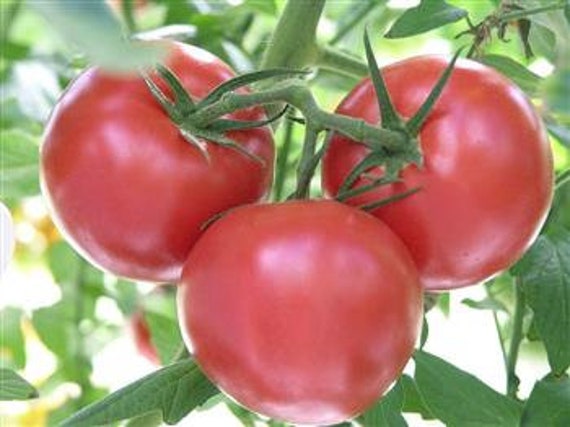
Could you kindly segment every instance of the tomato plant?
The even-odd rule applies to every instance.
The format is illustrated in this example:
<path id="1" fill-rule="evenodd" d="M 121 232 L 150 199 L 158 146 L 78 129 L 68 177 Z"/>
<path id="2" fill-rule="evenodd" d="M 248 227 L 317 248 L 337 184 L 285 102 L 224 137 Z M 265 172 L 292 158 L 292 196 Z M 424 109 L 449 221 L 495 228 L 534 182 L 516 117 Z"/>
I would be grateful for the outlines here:
<path id="1" fill-rule="evenodd" d="M 297 423 L 330 424 L 355 416 L 373 404 L 399 375 L 411 354 L 415 342 L 422 311 L 422 297 L 415 267 L 405 247 L 388 228 L 368 214 L 332 201 L 298 201 L 281 204 L 241 207 L 229 213 L 210 227 L 193 249 L 185 266 L 179 296 L 181 328 L 187 333 L 194 356 L 207 375 L 223 390 L 250 409 L 275 418 Z"/>
<path id="2" fill-rule="evenodd" d="M 272 178 L 273 144 L 270 130 L 262 128 L 228 132 L 228 136 L 264 161 L 257 162 L 235 150 L 203 141 L 207 155 L 186 141 L 168 115 L 150 93 L 142 77 L 135 75 L 113 75 L 92 67 L 77 78 L 68 89 L 53 112 L 47 125 L 41 153 L 41 170 L 44 192 L 53 212 L 56 223 L 81 254 L 95 264 L 117 275 L 139 280 L 163 282 L 176 281 L 189 250 L 198 237 L 204 223 L 213 216 L 231 207 L 260 199 L 267 193 Z M 167 65 L 193 97 L 200 99 L 216 86 L 233 76 L 233 71 L 219 59 L 199 48 L 170 42 Z M 261 120 L 264 116 L 260 108 L 237 111 L 233 116 L 233 120 Z"/>
<path id="3" fill-rule="evenodd" d="M 553 188 L 552 155 L 548 139 L 541 120 L 522 91 L 493 69 L 473 61 L 461 60 L 456 65 L 449 81 L 422 128 L 418 138 L 424 158 L 422 167 L 411 165 L 401 172 L 401 182 L 379 187 L 347 201 L 351 204 L 360 205 L 416 188 L 420 191 L 401 200 L 376 209 L 372 212 L 391 227 L 408 246 L 418 266 L 422 282 L 427 289 L 447 289 L 470 285 L 486 280 L 513 264 L 533 242 L 545 220 L 551 201 Z M 424 56 L 408 59 L 385 67 L 382 72 L 394 106 L 403 118 L 411 117 L 418 109 L 448 64 L 442 57 Z M 367 148 L 343 136 L 334 136 L 324 158 L 322 181 L 325 192 L 334 196 L 350 172 L 367 155 Z M 362 118 L 371 124 L 379 121 L 378 103 L 370 79 L 365 79 L 348 94 L 336 110 L 340 114 Z M 381 176 L 382 171 L 376 169 L 363 174 L 355 185 L 363 185 Z"/>

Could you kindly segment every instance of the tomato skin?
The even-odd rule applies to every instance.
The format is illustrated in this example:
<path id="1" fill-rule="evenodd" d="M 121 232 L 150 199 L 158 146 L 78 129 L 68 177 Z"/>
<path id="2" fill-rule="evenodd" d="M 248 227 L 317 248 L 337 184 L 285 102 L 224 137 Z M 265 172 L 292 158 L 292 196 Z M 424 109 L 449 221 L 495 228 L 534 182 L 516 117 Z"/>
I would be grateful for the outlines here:
<path id="1" fill-rule="evenodd" d="M 179 317 L 184 338 L 201 368 L 219 387 L 248 408 L 271 417 L 293 423 L 332 424 L 359 414 L 375 402 L 398 376 L 412 353 L 422 313 L 422 293 L 415 266 L 406 248 L 388 227 L 364 212 L 333 201 L 294 201 L 281 204 L 244 206 L 230 212 L 212 225 L 193 248 L 185 265 L 178 295 Z"/>
<path id="2" fill-rule="evenodd" d="M 372 213 L 386 223 L 408 246 L 419 269 L 422 282 L 428 290 L 450 289 L 475 284 L 488 279 L 513 264 L 532 243 L 544 222 L 551 202 L 553 189 L 553 161 L 548 139 L 539 117 L 523 93 L 499 73 L 474 61 L 459 59 L 449 82 L 421 130 L 419 137 L 424 159 L 424 167 L 409 166 L 401 173 L 402 182 L 381 188 L 349 200 L 349 204 L 359 205 L 419 187 L 420 192 L 376 210 Z M 402 61 L 384 68 L 383 75 L 396 110 L 405 118 L 411 117 L 418 109 L 447 65 L 447 60 L 434 56 L 423 56 Z M 323 160 L 322 186 L 327 195 L 335 195 L 344 179 L 368 151 L 365 147 L 336 134 Z M 379 116 L 376 98 L 370 81 L 366 78 L 348 94 L 337 109 L 337 113 L 361 118 L 370 123 L 379 123 Z M 363 177 L 355 185 L 365 183 Z"/>
<path id="3" fill-rule="evenodd" d="M 138 280 L 158 282 L 177 281 L 188 252 L 200 233 L 202 225 L 211 217 L 237 205 L 259 200 L 267 193 L 272 177 L 274 149 L 271 132 L 267 127 L 248 130 L 227 132 L 228 136 L 265 161 L 263 165 L 234 150 L 208 143 L 209 161 L 193 146 L 183 139 L 178 130 L 151 94 L 140 76 L 109 75 L 93 67 L 76 79 L 61 99 L 49 120 L 41 153 L 41 171 L 42 185 L 56 223 L 79 252 L 94 264 L 117 275 Z M 196 100 L 200 99 L 217 85 L 233 76 L 233 71 L 219 59 L 199 48 L 178 43 L 168 43 L 169 55 L 166 63 Z M 250 108 L 229 115 L 235 120 L 260 120 L 265 117 L 261 108 Z"/>

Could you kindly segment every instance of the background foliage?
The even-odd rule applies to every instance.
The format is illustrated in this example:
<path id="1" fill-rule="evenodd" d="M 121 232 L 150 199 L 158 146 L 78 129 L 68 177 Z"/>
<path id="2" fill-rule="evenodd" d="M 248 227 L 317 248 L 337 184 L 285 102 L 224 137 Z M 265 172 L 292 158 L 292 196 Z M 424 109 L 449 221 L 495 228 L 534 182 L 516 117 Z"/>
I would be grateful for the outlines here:
<path id="1" fill-rule="evenodd" d="M 90 63 L 121 71 L 156 61 L 158 52 L 125 43 L 125 33 L 145 37 L 169 37 L 202 46 L 224 59 L 241 73 L 257 68 L 285 2 L 274 0 L 212 1 L 150 0 L 111 2 L 53 0 L 49 2 L 6 0 L 1 3 L 0 64 L 1 103 L 0 132 L 0 197 L 15 217 L 17 242 L 15 257 L 0 285 L 0 401 L 0 422 L 9 425 L 55 425 L 67 419 L 66 425 L 86 425 L 131 419 L 130 426 L 180 422 L 196 407 L 205 412 L 224 404 L 246 427 L 262 422 L 260 418 L 220 396 L 217 391 L 189 360 L 178 361 L 180 342 L 172 290 L 127 282 L 102 273 L 85 262 L 65 243 L 48 218 L 39 192 L 38 149 L 50 110 L 68 83 Z M 318 31 L 318 42 L 346 53 L 358 61 L 363 59 L 362 32 L 368 27 L 380 65 L 421 53 L 450 53 L 467 44 L 473 56 L 509 76 L 532 98 L 548 126 L 554 150 L 558 183 L 553 208 L 542 234 L 526 256 L 517 265 L 461 302 L 471 310 L 482 310 L 493 319 L 502 351 L 508 385 L 499 391 L 488 386 L 484 381 L 428 352 L 418 349 L 412 368 L 379 403 L 357 421 L 363 424 L 398 426 L 417 420 L 439 420 L 447 425 L 570 426 L 570 381 L 567 375 L 570 362 L 570 185 L 568 179 L 570 164 L 570 5 L 556 0 L 526 0 L 518 2 L 475 0 L 408 2 L 376 0 L 328 1 Z M 149 376 L 109 396 L 109 385 L 97 378 L 93 365 L 116 343 L 130 337 L 129 318 L 142 309 L 164 369 L 144 365 Z M 311 75 L 311 85 L 321 105 L 331 110 L 359 78 L 353 71 L 336 73 L 325 64 Z M 294 167 L 302 141 L 302 127 L 288 120 L 275 134 L 278 145 L 292 144 L 291 158 L 278 160 L 284 185 L 272 196 L 279 200 L 294 189 Z M 450 317 L 450 295 L 438 295 L 426 319 Z M 548 362 L 548 370 L 516 369 L 519 357 Z M 536 384 L 526 395 L 517 391 L 518 379 Z M 118 365 L 130 363 L 118 352 L 103 363 Z M 436 324 L 424 327 L 427 350 Z M 546 9 L 540 13 L 524 15 L 521 10 Z M 17 406 L 11 401 L 35 399 Z M 314 182 L 313 195 L 319 196 L 319 186 Z M 95 401 L 97 406 L 77 412 Z"/>

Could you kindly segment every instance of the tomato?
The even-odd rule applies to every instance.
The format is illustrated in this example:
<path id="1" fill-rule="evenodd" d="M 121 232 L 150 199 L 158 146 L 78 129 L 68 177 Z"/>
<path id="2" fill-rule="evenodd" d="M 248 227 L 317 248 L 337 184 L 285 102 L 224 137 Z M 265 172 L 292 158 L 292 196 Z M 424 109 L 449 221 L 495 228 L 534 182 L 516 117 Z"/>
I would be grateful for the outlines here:
<path id="1" fill-rule="evenodd" d="M 402 182 L 383 187 L 348 200 L 348 204 L 359 205 L 416 188 L 420 190 L 404 199 L 374 210 L 373 214 L 387 224 L 408 246 L 417 265 L 423 285 L 430 290 L 457 288 L 484 281 L 508 267 L 518 259 L 534 240 L 546 217 L 551 201 L 553 189 L 553 166 L 550 146 L 539 117 L 523 93 L 499 73 L 485 66 L 469 60 L 459 60 L 446 87 L 420 132 L 419 138 L 424 157 L 424 167 L 408 166 L 401 173 Z M 429 93 L 448 63 L 443 57 L 423 56 L 402 61 L 384 68 L 383 75 L 396 110 L 405 118 L 413 116 Z M 368 152 L 364 146 L 339 135 L 335 135 L 323 160 L 322 186 L 327 195 L 334 196 L 347 175 Z M 340 114 L 361 118 L 370 123 L 379 123 L 379 114 L 375 94 L 370 79 L 364 79 L 348 94 L 336 110 Z M 369 177 L 361 176 L 354 186 L 367 184 Z M 380 176 L 382 171 L 372 170 L 370 174 Z"/>
<path id="2" fill-rule="evenodd" d="M 369 214 L 333 201 L 293 201 L 280 204 L 260 204 L 236 208 L 210 226 L 192 250 L 185 265 L 178 295 L 179 318 L 186 343 L 206 375 L 224 391 L 243 405 L 262 414 L 292 423 L 332 424 L 357 415 L 374 403 L 398 376 L 412 353 L 422 313 L 422 293 L 416 269 L 406 248 L 390 229 Z"/>
<path id="3" fill-rule="evenodd" d="M 81 254 L 94 264 L 119 276 L 145 281 L 170 282 L 178 280 L 188 252 L 200 234 L 202 226 L 213 216 L 234 206 L 259 200 L 267 193 L 272 177 L 274 148 L 271 132 L 267 127 L 228 132 L 227 136 L 265 161 L 260 163 L 234 149 L 207 142 L 208 159 L 198 149 L 187 142 L 151 93 L 140 75 L 112 75 L 92 67 L 74 81 L 58 103 L 49 120 L 41 153 L 41 173 L 43 189 L 56 222 L 63 233 Z M 202 98 L 215 87 L 233 76 L 231 69 L 218 58 L 199 48 L 177 43 L 168 43 L 169 54 L 167 65 L 179 78 L 186 89 L 196 100 Z M 265 116 L 261 108 L 239 110 L 228 117 L 237 120 L 263 120 Z"/>
<path id="4" fill-rule="evenodd" d="M 135 345 L 140 354 L 152 363 L 156 365 L 160 365 L 160 360 L 156 348 L 152 342 L 151 335 L 148 325 L 144 318 L 144 311 L 136 311 L 130 319 L 130 327 Z"/>

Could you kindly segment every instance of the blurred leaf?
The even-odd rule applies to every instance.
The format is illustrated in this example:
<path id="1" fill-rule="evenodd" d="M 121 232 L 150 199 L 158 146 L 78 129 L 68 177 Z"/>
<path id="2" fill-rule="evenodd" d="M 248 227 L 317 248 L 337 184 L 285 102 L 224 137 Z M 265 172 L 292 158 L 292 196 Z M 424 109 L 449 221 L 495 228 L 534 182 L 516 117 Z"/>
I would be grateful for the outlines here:
<path id="1" fill-rule="evenodd" d="M 60 359 L 65 360 L 69 353 L 73 352 L 75 348 L 73 344 L 75 340 L 74 335 L 78 332 L 74 322 L 72 308 L 70 304 L 63 301 L 52 306 L 39 309 L 34 311 L 32 319 L 33 325 L 44 345 Z"/>
<path id="2" fill-rule="evenodd" d="M 26 400 L 36 398 L 38 397 L 38 392 L 34 387 L 12 370 L 0 368 L 0 401 L 7 400 Z"/>
<path id="3" fill-rule="evenodd" d="M 49 1 L 30 1 L 29 4 L 42 14 L 63 39 L 74 43 L 80 51 L 86 54 L 93 63 L 109 70 L 122 71 L 134 70 L 141 67 L 150 66 L 161 60 L 165 53 L 158 45 L 144 45 L 131 43 L 122 35 L 119 23 L 107 5 L 102 1 L 81 2 L 74 0 L 51 0 Z"/>
<path id="4" fill-rule="evenodd" d="M 557 58 L 557 54 L 554 48 L 556 45 L 556 36 L 554 32 L 547 27 L 537 24 L 533 22 L 529 31 L 529 42 L 535 54 L 543 56 L 552 63 L 555 63 Z"/>
<path id="5" fill-rule="evenodd" d="M 543 87 L 544 91 L 543 95 L 546 103 L 551 112 L 557 115 L 561 115 L 566 125 L 570 127 L 570 63 L 565 67 L 558 67 L 553 74 L 547 78 Z"/>
<path id="6" fill-rule="evenodd" d="M 395 22 L 385 36 L 387 38 L 398 38 L 407 37 L 426 32 L 444 25 L 455 22 L 467 16 L 468 12 L 464 9 L 456 7 L 448 3 L 444 0 L 422 0 L 418 6 L 406 10 Z"/>
<path id="7" fill-rule="evenodd" d="M 23 313 L 19 308 L 7 307 L 0 311 L 1 340 L 0 343 L 0 358 L 1 366 L 9 366 L 18 369 L 24 369 L 26 362 L 26 357 L 25 344 L 21 324 Z"/>
<path id="8" fill-rule="evenodd" d="M 107 424 L 125 419 L 128 419 L 158 410 L 162 411 L 164 421 L 169 424 L 174 424 L 219 391 L 202 373 L 193 360 L 184 360 L 161 369 L 111 394 L 100 401 L 81 410 L 65 421 L 62 425 L 66 427 Z"/>
<path id="9" fill-rule="evenodd" d="M 0 182 L 0 188 L 2 188 L 2 197 L 11 198 L 21 198 L 34 195 L 39 194 L 40 190 L 39 185 L 39 150 L 36 138 L 20 130 L 0 130 L 0 152 L 2 152 Z"/>
<path id="10" fill-rule="evenodd" d="M 260 421 L 260 418 L 253 412 L 252 412 L 238 404 L 226 397 L 225 403 L 228 408 L 231 412 L 241 423 L 245 427 L 256 427 L 256 423 Z"/>
<path id="11" fill-rule="evenodd" d="M 404 390 L 399 380 L 386 395 L 381 398 L 378 402 L 364 413 L 359 419 L 364 427 L 403 427 L 408 426 L 401 412 L 404 400 Z"/>
<path id="12" fill-rule="evenodd" d="M 151 336 L 151 342 L 157 350 L 160 360 L 165 365 L 173 361 L 179 350 L 182 342 L 182 338 L 180 333 L 177 319 L 175 313 L 175 306 L 170 313 L 162 313 L 149 310 L 145 312 L 145 319 L 149 328 Z"/>
<path id="13" fill-rule="evenodd" d="M 278 11 L 277 5 L 275 0 L 245 0 L 242 5 L 242 7 L 252 10 L 252 11 L 265 13 L 269 15 L 276 15 Z"/>
<path id="14" fill-rule="evenodd" d="M 555 58 L 561 58 L 560 55 L 568 54 L 568 40 L 570 40 L 570 27 L 565 17 L 564 11 L 561 7 L 560 9 L 531 15 L 527 17 L 533 24 L 533 26 L 541 26 L 548 29 L 555 35 L 555 43 L 550 46 L 551 51 L 555 56 Z M 551 4 L 556 3 L 550 1 L 547 3 L 543 0 L 524 0 L 524 9 L 530 9 L 542 7 L 546 4 Z"/>
<path id="15" fill-rule="evenodd" d="M 512 80 L 525 92 L 530 96 L 535 96 L 538 92 L 542 79 L 541 77 L 528 70 L 525 66 L 506 56 L 500 55 L 485 55 L 479 59 L 480 61 L 487 65 L 492 67 Z"/>
<path id="16" fill-rule="evenodd" d="M 437 302 L 437 306 L 442 312 L 445 316 L 449 316 L 450 312 L 450 296 L 449 292 L 445 292 L 447 293 L 441 293 L 439 297 Z"/>
<path id="17" fill-rule="evenodd" d="M 487 296 L 487 297 L 479 301 L 474 300 L 469 298 L 464 299 L 460 302 L 469 307 L 474 309 L 485 310 L 502 311 L 508 314 L 508 310 L 504 304 L 500 301 L 494 298 Z"/>
<path id="18" fill-rule="evenodd" d="M 545 345 L 550 365 L 554 373 L 564 373 L 570 365 L 570 312 L 568 308 L 570 304 L 570 232 L 563 228 L 547 236 L 540 236 L 523 258 L 512 270 L 512 273 L 520 277 L 528 305 L 532 308 L 537 329 Z"/>
<path id="19" fill-rule="evenodd" d="M 427 405 L 434 415 L 449 427 L 458 426 L 514 426 L 519 424 L 522 408 L 517 402 L 497 392 L 474 376 L 460 369 L 433 355 L 418 350 L 414 355 L 415 365 L 415 379 L 419 390 Z"/>
<path id="20" fill-rule="evenodd" d="M 400 377 L 399 382 L 403 388 L 404 394 L 404 400 L 402 410 L 403 412 L 412 413 L 417 413 L 421 415 L 423 419 L 433 419 L 435 418 L 426 404 L 418 389 L 415 379 L 405 374 Z"/>
<path id="21" fill-rule="evenodd" d="M 547 122 L 546 125 L 549 132 L 564 145 L 570 148 L 570 128 L 566 126 L 551 122 Z"/>
<path id="22" fill-rule="evenodd" d="M 570 378 L 566 375 L 560 378 L 549 377 L 536 383 L 529 397 L 524 410 L 521 427 L 562 427 L 570 425 Z"/>

